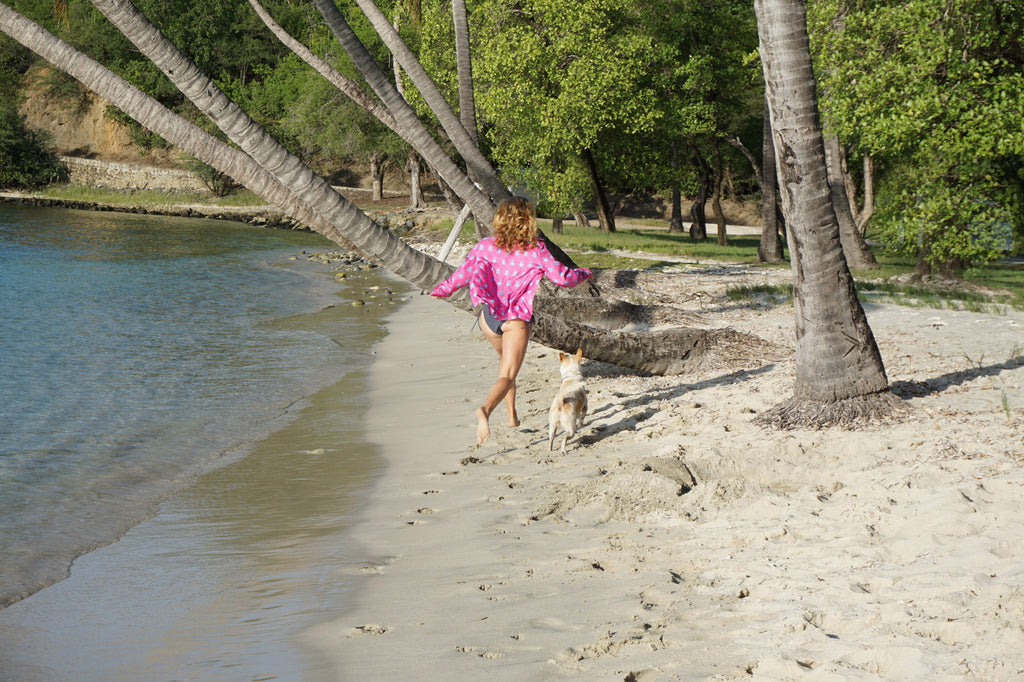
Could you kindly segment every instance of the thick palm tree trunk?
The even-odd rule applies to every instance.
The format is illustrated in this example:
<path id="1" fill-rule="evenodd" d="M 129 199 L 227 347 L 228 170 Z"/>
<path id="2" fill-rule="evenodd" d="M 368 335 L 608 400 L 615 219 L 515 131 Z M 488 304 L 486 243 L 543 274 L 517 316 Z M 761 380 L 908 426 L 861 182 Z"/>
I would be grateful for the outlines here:
<path id="1" fill-rule="evenodd" d="M 788 426 L 833 424 L 888 415 L 899 401 L 886 391 L 888 384 L 882 360 L 853 283 L 843 252 L 827 175 L 806 26 L 805 0 L 755 0 L 762 59 L 769 104 L 794 280 L 794 300 L 796 327 L 796 378 L 793 400 L 761 416 L 762 420 Z"/>

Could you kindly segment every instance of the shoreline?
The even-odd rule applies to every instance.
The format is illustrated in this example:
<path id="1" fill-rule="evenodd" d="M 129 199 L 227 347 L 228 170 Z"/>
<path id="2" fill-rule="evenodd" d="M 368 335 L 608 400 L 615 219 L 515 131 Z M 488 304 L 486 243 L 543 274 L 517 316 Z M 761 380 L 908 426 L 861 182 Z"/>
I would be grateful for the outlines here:
<path id="1" fill-rule="evenodd" d="M 257 226 L 284 227 L 294 224 L 282 211 L 272 206 L 218 206 L 202 204 L 175 204 L 157 205 L 117 204 L 106 202 L 85 201 L 44 197 L 22 192 L 2 191 L 0 195 L 0 203 L 17 206 L 125 213 L 234 221 Z M 305 229 L 292 226 L 288 229 Z"/>
<path id="2" fill-rule="evenodd" d="M 381 467 L 375 446 L 365 440 L 363 422 L 368 375 L 374 347 L 385 334 L 384 322 L 405 304 L 385 305 L 374 289 L 394 284 L 375 272 L 370 278 L 349 278 L 334 306 L 310 311 L 303 325 L 365 349 L 366 364 L 352 366 L 337 383 L 326 386 L 287 407 L 293 413 L 282 427 L 232 453 L 230 461 L 210 465 L 192 482 L 161 503 L 156 512 L 111 543 L 75 558 L 67 577 L 0 611 L 0 678 L 7 680 L 211 679 L 287 679 L 297 673 L 304 679 L 331 679 L 322 673 L 325 662 L 301 642 L 301 630 L 344 607 L 354 583 L 326 567 L 358 560 L 346 530 Z M 349 306 L 357 298 L 366 299 L 365 306 Z M 360 321 L 354 326 L 344 320 L 353 316 Z M 396 289 L 396 300 L 408 295 Z"/>
<path id="3" fill-rule="evenodd" d="M 493 351 L 465 314 L 420 295 L 394 316 L 372 369 L 369 427 L 383 450 L 386 465 L 352 531 L 365 557 L 351 610 L 305 633 L 343 679 L 477 680 L 481 679 L 786 680 L 824 676 L 887 680 L 955 678 L 1001 681 L 1024 674 L 1024 595 L 1018 585 L 1024 574 L 1024 393 L 1023 314 L 1003 316 L 869 304 L 867 310 L 894 388 L 913 410 L 905 423 L 852 430 L 769 432 L 751 424 L 756 413 L 784 400 L 792 389 L 793 361 L 738 371 L 716 369 L 681 377 L 637 377 L 600 363 L 584 363 L 592 415 L 565 455 L 547 449 L 547 408 L 558 381 L 556 353 L 532 343 L 519 381 L 520 429 L 506 428 L 502 406 L 492 416 L 492 441 L 477 449 L 473 408 L 489 387 L 496 367 Z M 730 323 L 792 348 L 792 307 L 743 310 Z"/>

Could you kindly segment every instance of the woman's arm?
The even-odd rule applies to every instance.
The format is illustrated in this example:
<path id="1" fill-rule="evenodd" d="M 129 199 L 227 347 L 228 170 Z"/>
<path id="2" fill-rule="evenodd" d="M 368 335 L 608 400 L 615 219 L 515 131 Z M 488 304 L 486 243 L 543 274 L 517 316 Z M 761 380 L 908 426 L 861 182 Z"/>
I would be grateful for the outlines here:
<path id="1" fill-rule="evenodd" d="M 592 272 L 587 268 L 569 268 L 555 259 L 551 254 L 543 240 L 538 240 L 538 257 L 545 276 L 557 285 L 565 287 L 573 287 L 592 276 Z"/>
<path id="2" fill-rule="evenodd" d="M 460 266 L 447 279 L 436 285 L 430 293 L 433 297 L 444 298 L 449 296 L 458 289 L 469 284 L 473 272 L 477 266 L 477 246 L 474 246 Z"/>

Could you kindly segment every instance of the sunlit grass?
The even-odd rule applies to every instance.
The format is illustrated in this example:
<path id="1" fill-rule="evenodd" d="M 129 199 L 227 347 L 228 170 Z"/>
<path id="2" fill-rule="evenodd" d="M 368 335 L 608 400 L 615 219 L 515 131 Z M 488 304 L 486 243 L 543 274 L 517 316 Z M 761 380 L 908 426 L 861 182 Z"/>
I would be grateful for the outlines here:
<path id="1" fill-rule="evenodd" d="M 869 301 L 894 303 L 906 306 L 956 310 L 997 314 L 1005 314 L 1009 309 L 1024 310 L 1023 289 L 1003 294 L 986 294 L 958 288 L 932 288 L 887 282 L 857 282 L 858 295 L 862 300 Z"/>
<path id="2" fill-rule="evenodd" d="M 215 206 L 255 206 L 266 205 L 266 202 L 248 190 L 240 190 L 223 197 L 214 197 L 208 193 L 195 191 L 171 192 L 156 190 L 138 190 L 132 191 L 111 189 L 82 185 L 51 185 L 36 193 L 38 196 L 60 200 L 116 205 L 149 206 L 184 204 L 199 204 Z"/>
<path id="3" fill-rule="evenodd" d="M 719 246 L 713 234 L 703 241 L 694 240 L 686 233 L 679 234 L 671 233 L 664 229 L 644 228 L 621 229 L 613 233 L 604 232 L 598 229 L 581 227 L 566 223 L 561 234 L 551 234 L 549 221 L 541 221 L 541 228 L 546 231 L 550 239 L 566 250 L 580 253 L 617 251 L 651 253 L 690 259 L 698 262 L 706 260 L 755 263 L 757 258 L 758 237 L 746 235 L 730 237 L 728 246 Z"/>
<path id="4" fill-rule="evenodd" d="M 725 295 L 732 301 L 756 300 L 763 303 L 769 303 L 775 305 L 791 302 L 793 295 L 793 285 L 778 285 L 760 284 L 758 285 L 748 285 L 733 287 L 726 290 Z"/>

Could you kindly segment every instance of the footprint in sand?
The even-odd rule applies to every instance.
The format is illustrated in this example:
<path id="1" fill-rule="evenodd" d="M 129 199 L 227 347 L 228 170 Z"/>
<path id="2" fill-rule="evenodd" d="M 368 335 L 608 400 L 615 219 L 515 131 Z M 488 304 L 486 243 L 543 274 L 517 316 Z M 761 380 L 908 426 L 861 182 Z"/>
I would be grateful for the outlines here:
<path id="1" fill-rule="evenodd" d="M 366 574 L 377 575 L 382 574 L 394 563 L 395 557 L 390 557 L 385 560 L 366 564 L 360 569 L 362 573 Z"/>
<path id="2" fill-rule="evenodd" d="M 481 658 L 488 659 L 495 659 L 503 657 L 503 653 L 487 650 L 478 652 L 471 646 L 457 646 L 456 651 L 460 653 L 474 653 Z"/>
<path id="3" fill-rule="evenodd" d="M 389 632 L 390 628 L 382 625 L 374 624 L 365 624 L 363 625 L 355 626 L 348 634 L 349 637 L 354 637 L 366 635 L 381 635 Z"/>

